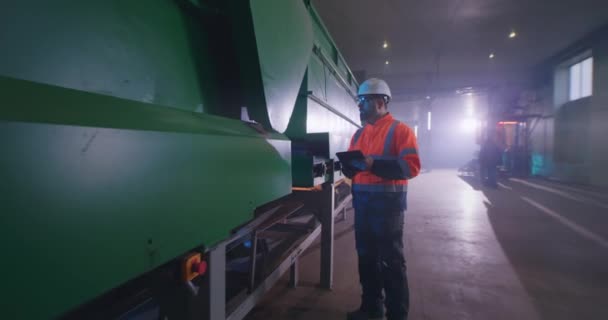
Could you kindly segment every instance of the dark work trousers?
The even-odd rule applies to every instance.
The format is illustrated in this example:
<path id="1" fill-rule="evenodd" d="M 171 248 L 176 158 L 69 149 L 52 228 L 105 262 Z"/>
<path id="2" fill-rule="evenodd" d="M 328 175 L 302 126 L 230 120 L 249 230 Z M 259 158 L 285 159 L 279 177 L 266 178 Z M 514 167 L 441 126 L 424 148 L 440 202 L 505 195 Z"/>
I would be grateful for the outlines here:
<path id="1" fill-rule="evenodd" d="M 481 163 L 480 166 L 480 173 L 481 183 L 484 185 L 492 187 L 497 187 L 497 167 L 493 165 L 490 165 L 485 163 Z"/>
<path id="2" fill-rule="evenodd" d="M 386 296 L 385 304 L 387 313 L 386 314 L 388 320 L 407 319 L 409 307 L 409 292 L 406 273 L 403 238 L 404 216 L 406 208 L 406 193 L 398 192 L 358 192 L 353 192 L 353 205 L 355 212 L 355 229 L 356 245 L 359 261 L 359 275 L 363 293 L 362 297 L 361 310 L 370 312 L 381 310 L 383 300 L 382 289 Z"/>

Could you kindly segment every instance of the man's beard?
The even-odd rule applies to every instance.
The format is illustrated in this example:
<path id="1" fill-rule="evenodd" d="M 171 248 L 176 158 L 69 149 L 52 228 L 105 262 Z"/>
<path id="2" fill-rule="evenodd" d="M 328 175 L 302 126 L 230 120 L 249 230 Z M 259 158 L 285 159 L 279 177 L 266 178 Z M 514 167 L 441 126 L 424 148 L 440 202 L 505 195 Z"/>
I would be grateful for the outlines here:
<path id="1" fill-rule="evenodd" d="M 361 123 L 363 126 L 375 117 L 377 116 L 377 112 L 374 111 L 376 110 L 371 110 L 368 112 L 360 112 L 360 117 Z"/>
<path id="2" fill-rule="evenodd" d="M 362 126 L 365 126 L 367 122 L 367 118 L 364 113 L 360 113 L 360 121 Z"/>

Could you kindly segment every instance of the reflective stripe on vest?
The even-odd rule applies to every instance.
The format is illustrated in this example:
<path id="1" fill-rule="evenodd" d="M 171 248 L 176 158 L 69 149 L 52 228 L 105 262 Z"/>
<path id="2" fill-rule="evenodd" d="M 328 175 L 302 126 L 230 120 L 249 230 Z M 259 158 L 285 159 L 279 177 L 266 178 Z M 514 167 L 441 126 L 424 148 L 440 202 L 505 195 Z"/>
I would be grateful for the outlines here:
<path id="1" fill-rule="evenodd" d="M 382 155 L 384 156 L 373 155 L 371 155 L 369 156 L 375 160 L 396 160 L 400 159 L 396 156 L 392 156 L 388 155 L 389 156 Z"/>
<path id="2" fill-rule="evenodd" d="M 417 154 L 417 150 L 414 148 L 406 148 L 401 151 L 399 155 L 399 158 L 401 158 L 407 155 L 413 154 Z"/>
<path id="3" fill-rule="evenodd" d="M 395 120 L 391 125 L 391 126 L 385 139 L 383 153 L 384 157 L 390 155 L 391 148 L 390 148 L 394 135 L 395 129 L 399 123 L 400 122 Z"/>
<path id="4" fill-rule="evenodd" d="M 352 184 L 352 191 L 375 192 L 407 192 L 408 187 L 407 184 L 401 184 L 397 185 L 393 184 Z"/>

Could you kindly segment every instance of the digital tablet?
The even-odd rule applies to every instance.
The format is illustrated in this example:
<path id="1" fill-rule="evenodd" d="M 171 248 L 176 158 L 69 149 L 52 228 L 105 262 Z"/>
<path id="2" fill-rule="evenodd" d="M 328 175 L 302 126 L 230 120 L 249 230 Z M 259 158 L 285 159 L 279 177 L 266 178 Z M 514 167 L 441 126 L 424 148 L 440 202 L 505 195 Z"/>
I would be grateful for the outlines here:
<path id="1" fill-rule="evenodd" d="M 340 152 L 336 153 L 336 155 L 339 159 L 342 165 L 358 171 L 362 171 L 366 169 L 365 157 L 360 150 L 354 150 L 356 151 Z"/>

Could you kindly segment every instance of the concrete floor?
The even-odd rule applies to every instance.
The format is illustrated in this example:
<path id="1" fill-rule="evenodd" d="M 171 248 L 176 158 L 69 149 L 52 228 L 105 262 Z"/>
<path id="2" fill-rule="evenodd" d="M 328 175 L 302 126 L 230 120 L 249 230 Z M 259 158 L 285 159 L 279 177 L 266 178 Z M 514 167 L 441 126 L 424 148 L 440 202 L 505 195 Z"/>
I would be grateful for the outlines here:
<path id="1" fill-rule="evenodd" d="M 474 178 L 458 177 L 455 171 L 428 172 L 412 181 L 409 189 L 405 231 L 406 255 L 411 294 L 411 319 L 593 319 L 608 320 L 608 193 L 597 190 L 584 189 L 536 180 L 503 180 L 497 190 L 480 187 Z M 285 280 L 277 285 L 246 319 L 345 319 L 345 312 L 358 307 L 360 291 L 358 280 L 352 216 L 352 211 L 345 220 L 336 225 L 334 290 L 328 291 L 317 288 L 319 256 L 318 248 L 311 249 L 300 262 L 300 288 L 288 289 Z"/>

